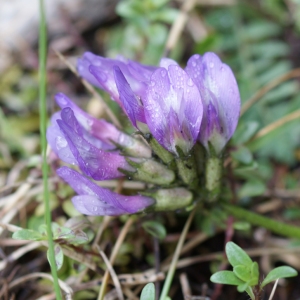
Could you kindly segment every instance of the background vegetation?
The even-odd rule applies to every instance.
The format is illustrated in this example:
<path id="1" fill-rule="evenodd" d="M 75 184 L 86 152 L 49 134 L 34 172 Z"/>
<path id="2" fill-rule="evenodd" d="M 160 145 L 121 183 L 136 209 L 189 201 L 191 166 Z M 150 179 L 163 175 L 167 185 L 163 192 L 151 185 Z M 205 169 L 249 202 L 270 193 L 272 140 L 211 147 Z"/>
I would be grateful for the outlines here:
<path id="1" fill-rule="evenodd" d="M 238 128 L 226 152 L 224 179 L 225 195 L 235 205 L 288 224 L 299 226 L 300 208 L 299 170 L 300 148 L 300 96 L 299 92 L 300 4 L 298 0 L 218 0 L 179 1 L 157 0 L 122 0 L 114 7 L 107 10 L 107 16 L 87 27 L 80 25 L 80 15 L 71 18 L 68 10 L 61 7 L 65 27 L 60 35 L 49 31 L 47 62 L 47 115 L 57 111 L 52 95 L 62 91 L 96 117 L 105 117 L 103 106 L 98 98 L 102 97 L 111 108 L 127 132 L 132 132 L 130 125 L 118 107 L 101 91 L 90 93 L 70 68 L 84 51 L 90 51 L 103 56 L 114 57 L 119 54 L 144 63 L 156 65 L 164 55 L 174 58 L 183 66 L 193 53 L 216 52 L 233 70 L 238 81 L 243 105 Z M 46 232 L 44 216 L 50 211 L 44 203 L 42 176 L 41 136 L 39 132 L 38 55 L 37 31 L 33 27 L 32 32 L 37 36 L 24 48 L 20 48 L 11 53 L 12 63 L 1 70 L 0 77 L 0 267 L 0 299 L 55 299 L 47 256 L 47 242 L 40 237 Z M 70 200 L 74 192 L 56 176 L 55 171 L 59 163 L 48 150 L 47 160 L 49 167 L 48 194 L 53 224 L 56 259 L 61 287 L 67 299 L 100 299 L 99 292 L 105 271 L 111 263 L 122 287 L 122 292 L 125 299 L 139 299 L 141 289 L 147 282 L 156 282 L 157 293 L 169 267 L 171 259 L 189 214 L 185 212 L 170 212 L 132 217 L 82 217 L 74 210 Z M 223 287 L 212 284 L 209 279 L 212 273 L 229 267 L 224 252 L 225 242 L 232 240 L 246 251 L 259 265 L 261 274 L 267 274 L 274 266 L 288 265 L 300 270 L 299 241 L 293 234 L 277 235 L 262 227 L 253 226 L 249 218 L 235 218 L 217 206 L 212 208 L 204 208 L 194 218 L 186 238 L 169 295 L 174 299 L 192 299 L 191 294 L 212 299 L 248 299 L 246 295 L 238 293 L 235 287 Z M 299 277 L 280 281 L 273 299 L 296 299 L 300 296 Z M 130 181 L 106 182 L 110 187 L 129 192 L 141 188 L 138 183 Z M 114 280 L 108 279 L 106 299 L 118 299 L 120 291 Z M 28 241 L 12 239 L 12 233 L 21 228 L 36 230 L 17 237 Z M 272 286 L 267 286 L 262 299 L 268 299 Z M 56 21 L 50 18 L 48 23 Z"/>

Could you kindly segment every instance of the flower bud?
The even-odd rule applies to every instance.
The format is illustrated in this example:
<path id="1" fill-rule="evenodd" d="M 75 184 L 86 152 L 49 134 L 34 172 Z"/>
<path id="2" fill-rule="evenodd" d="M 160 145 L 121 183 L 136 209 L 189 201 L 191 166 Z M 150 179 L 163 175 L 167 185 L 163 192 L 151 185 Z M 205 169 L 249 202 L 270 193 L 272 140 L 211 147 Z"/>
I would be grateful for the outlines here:
<path id="1" fill-rule="evenodd" d="M 193 198 L 193 194 L 185 188 L 182 188 L 178 187 L 180 188 L 164 189 L 160 189 L 154 192 L 148 192 L 146 195 L 151 197 L 155 199 L 156 201 L 155 205 L 153 205 L 153 209 L 156 211 L 161 211 L 172 210 L 183 209 L 191 205 L 192 203 Z"/>
<path id="2" fill-rule="evenodd" d="M 204 145 L 209 153 L 211 144 L 216 155 L 219 155 L 222 150 L 235 131 L 238 122 L 240 110 L 240 96 L 236 80 L 229 66 L 223 64 L 216 54 L 208 52 L 204 56 L 194 55 L 190 58 L 187 64 L 186 71 L 191 77 L 199 89 L 203 103 L 203 117 L 199 137 L 199 141 Z"/>
<path id="3" fill-rule="evenodd" d="M 162 186 L 171 184 L 175 180 L 175 173 L 163 165 L 151 159 L 131 159 L 127 158 L 127 162 L 137 171 L 131 172 L 125 171 L 124 173 L 128 175 L 137 180 L 143 181 L 148 183 L 152 183 L 158 185 L 162 185 Z"/>

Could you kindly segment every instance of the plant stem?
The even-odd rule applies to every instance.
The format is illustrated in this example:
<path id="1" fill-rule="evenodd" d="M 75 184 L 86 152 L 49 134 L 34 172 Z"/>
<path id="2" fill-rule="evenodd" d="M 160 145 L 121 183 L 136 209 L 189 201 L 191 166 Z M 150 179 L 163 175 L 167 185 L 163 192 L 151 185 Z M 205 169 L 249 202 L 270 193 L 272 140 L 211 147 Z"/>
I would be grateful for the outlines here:
<path id="1" fill-rule="evenodd" d="M 161 293 L 160 300 L 166 300 L 167 295 L 169 291 L 174 275 L 176 268 L 177 263 L 180 255 L 181 250 L 187 234 L 193 218 L 195 214 L 196 210 L 196 206 L 190 214 L 189 217 L 186 222 L 177 245 L 176 248 L 169 270 Z"/>
<path id="2" fill-rule="evenodd" d="M 129 217 L 126 222 L 121 231 L 115 244 L 111 255 L 109 261 L 112 266 L 117 256 L 119 250 L 131 226 L 135 220 L 135 218 L 133 217 Z M 107 284 L 108 284 L 109 275 L 109 271 L 107 270 L 106 270 L 104 275 L 102 281 L 101 287 L 98 296 L 97 300 L 103 300 L 105 296 Z"/>
<path id="3" fill-rule="evenodd" d="M 233 215 L 233 216 L 248 222 L 254 225 L 260 226 L 265 228 L 277 234 L 279 234 L 287 237 L 296 238 L 300 238 L 300 228 L 295 226 L 286 224 L 282 222 L 265 217 L 255 213 L 249 211 L 245 209 L 228 204 L 223 204 L 222 207 L 229 213 Z"/>
<path id="4" fill-rule="evenodd" d="M 40 10 L 39 40 L 39 102 L 40 124 L 41 148 L 43 163 L 42 161 L 43 184 L 43 194 L 45 209 L 45 220 L 47 228 L 49 259 L 50 265 L 56 297 L 58 300 L 62 299 L 61 291 L 59 285 L 57 272 L 56 267 L 55 255 L 54 250 L 54 245 L 51 226 L 51 213 L 49 201 L 48 176 L 48 169 L 46 152 L 47 148 L 46 133 L 47 119 L 46 96 L 46 72 L 47 50 L 47 35 L 44 4 L 44 0 L 40 0 L 39 4 Z"/>

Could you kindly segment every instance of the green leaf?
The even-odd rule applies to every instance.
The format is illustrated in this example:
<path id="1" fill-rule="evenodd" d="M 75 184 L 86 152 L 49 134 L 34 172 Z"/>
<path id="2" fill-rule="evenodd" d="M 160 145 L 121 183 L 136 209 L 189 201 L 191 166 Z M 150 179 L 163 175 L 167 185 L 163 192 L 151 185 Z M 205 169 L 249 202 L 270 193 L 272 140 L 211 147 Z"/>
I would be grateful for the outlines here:
<path id="1" fill-rule="evenodd" d="M 88 219 L 84 216 L 82 215 L 78 215 L 80 216 L 75 216 L 69 219 L 65 222 L 64 227 L 66 227 L 72 229 L 72 230 L 77 229 L 82 229 L 90 225 L 90 223 Z"/>
<path id="2" fill-rule="evenodd" d="M 298 272 L 294 269 L 290 267 L 286 266 L 280 266 L 282 267 L 278 267 L 269 272 L 269 273 L 263 281 L 260 287 L 262 288 L 269 283 L 276 280 L 280 278 L 284 278 L 293 277 L 298 275 Z"/>
<path id="3" fill-rule="evenodd" d="M 58 270 L 62 267 L 63 263 L 64 256 L 63 251 L 60 245 L 55 243 L 54 247 L 55 261 L 57 270 Z M 47 252 L 47 257 L 50 264 L 49 253 L 49 248 Z"/>
<path id="4" fill-rule="evenodd" d="M 38 232 L 45 236 L 47 236 L 47 225 L 45 224 L 41 224 L 38 228 Z"/>
<path id="5" fill-rule="evenodd" d="M 252 265 L 252 260 L 244 250 L 234 243 L 232 242 L 228 242 L 226 245 L 226 249 L 225 249 L 227 256 L 228 259 L 231 265 L 234 267 L 238 265 L 241 265 L 248 266 L 250 269 Z"/>
<path id="6" fill-rule="evenodd" d="M 257 262 L 253 262 L 251 268 L 251 281 L 249 283 L 250 286 L 254 286 L 258 284 L 259 280 L 259 268 Z"/>
<path id="7" fill-rule="evenodd" d="M 145 221 L 147 222 L 143 222 L 142 226 L 145 230 L 146 231 L 153 236 L 161 240 L 162 240 L 165 238 L 166 234 L 166 230 L 164 226 L 160 223 L 156 221 Z"/>
<path id="8" fill-rule="evenodd" d="M 255 296 L 251 287 L 248 286 L 245 291 L 246 291 L 248 295 L 249 295 L 251 300 L 255 300 Z"/>
<path id="9" fill-rule="evenodd" d="M 52 223 L 53 240 L 62 239 L 66 240 L 71 244 L 83 244 L 89 241 L 89 238 L 87 234 L 83 231 L 78 229 L 79 230 L 73 230 L 69 228 L 64 226 L 59 226 L 57 223 L 53 222 Z"/>
<path id="10" fill-rule="evenodd" d="M 167 23 L 172 24 L 178 15 L 178 11 L 177 9 L 167 8 L 163 8 L 165 9 L 158 10 L 152 13 L 149 17 L 153 22 L 163 22 Z"/>
<path id="11" fill-rule="evenodd" d="M 21 230 L 14 232 L 12 236 L 13 239 L 26 240 L 30 240 L 35 241 L 44 240 L 45 238 L 42 234 L 37 231 L 33 230 L 25 229 L 21 229 Z"/>
<path id="12" fill-rule="evenodd" d="M 260 40 L 264 40 L 280 34 L 281 30 L 281 29 L 280 25 L 269 21 L 263 20 L 258 20 L 256 21 L 251 23 L 244 27 L 240 29 L 241 31 L 241 38 L 246 41 L 251 41 L 256 40 L 254 41 Z"/>
<path id="13" fill-rule="evenodd" d="M 244 284 L 244 282 L 237 277 L 232 271 L 221 271 L 217 272 L 210 277 L 210 281 L 214 282 L 215 283 L 223 284 L 234 285 L 238 286 L 242 284 Z"/>
<path id="14" fill-rule="evenodd" d="M 233 227 L 235 230 L 239 230 L 243 231 L 241 230 L 245 231 L 250 230 L 251 226 L 252 225 L 248 222 L 244 221 L 237 221 L 233 223 Z"/>
<path id="15" fill-rule="evenodd" d="M 249 164 L 252 162 L 253 158 L 252 152 L 247 148 L 244 146 L 239 146 L 238 148 L 231 152 L 231 155 L 235 160 L 244 164 Z"/>
<path id="16" fill-rule="evenodd" d="M 239 199 L 240 198 L 257 196 L 263 194 L 266 188 L 266 187 L 265 183 L 261 180 L 256 179 L 252 179 L 250 180 L 244 184 L 238 192 Z"/>
<path id="17" fill-rule="evenodd" d="M 232 139 L 234 144 L 239 144 L 237 145 L 243 144 L 250 140 L 254 135 L 256 133 L 260 126 L 258 122 L 253 121 L 250 121 L 246 122 L 240 122 L 234 135 Z"/>
<path id="18" fill-rule="evenodd" d="M 243 292 L 246 291 L 246 290 L 249 286 L 247 282 L 245 283 L 244 283 L 238 286 L 237 289 L 239 292 Z"/>
<path id="19" fill-rule="evenodd" d="M 240 279 L 244 281 L 244 282 L 248 282 L 251 278 L 251 271 L 249 267 L 242 265 L 238 265 L 233 268 L 233 270 L 234 274 Z"/>
<path id="20" fill-rule="evenodd" d="M 143 289 L 141 295 L 140 300 L 155 300 L 155 287 L 153 283 L 148 283 Z"/>
<path id="21" fill-rule="evenodd" d="M 134 5 L 133 1 L 123 1 L 119 2 L 116 8 L 116 13 L 119 15 L 124 18 L 134 18 L 140 15 L 140 13 L 136 8 Z"/>
<path id="22" fill-rule="evenodd" d="M 51 227 L 52 225 L 53 239 L 64 239 L 73 238 L 74 236 L 74 235 L 73 231 L 69 228 L 61 226 L 54 222 L 52 222 Z"/>

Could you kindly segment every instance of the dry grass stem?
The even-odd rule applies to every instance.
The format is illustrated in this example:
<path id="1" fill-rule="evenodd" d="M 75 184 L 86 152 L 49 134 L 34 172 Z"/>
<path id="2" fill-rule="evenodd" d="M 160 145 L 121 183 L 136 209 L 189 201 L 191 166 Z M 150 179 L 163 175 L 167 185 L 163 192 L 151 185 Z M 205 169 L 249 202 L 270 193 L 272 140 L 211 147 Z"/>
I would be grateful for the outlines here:
<path id="1" fill-rule="evenodd" d="M 13 197 L 10 199 L 11 203 L 9 202 L 5 205 L 0 214 L 3 223 L 10 223 L 19 212 L 31 201 L 32 197 L 37 195 L 41 193 L 43 190 L 43 186 L 41 185 L 35 187 L 31 189 L 30 190 L 31 184 L 27 183 L 24 183 L 26 184 L 20 186 L 16 193 L 12 194 Z M 2 233 L 4 228 L 0 228 L 0 236 Z M 12 207 L 12 203 L 14 204 Z"/>
<path id="2" fill-rule="evenodd" d="M 190 297 L 191 295 L 191 291 L 189 283 L 187 276 L 187 274 L 186 273 L 182 273 L 179 278 L 180 280 L 181 288 L 183 293 L 184 299 L 186 299 Z"/>
<path id="3" fill-rule="evenodd" d="M 148 283 L 148 282 L 152 282 L 161 281 L 165 279 L 165 276 L 163 272 L 156 273 L 155 269 L 151 269 L 142 273 L 128 274 L 122 274 L 118 275 L 119 281 L 120 281 L 122 286 L 123 286 L 144 285 Z"/>
<path id="4" fill-rule="evenodd" d="M 3 230 L 7 230 L 11 232 L 15 232 L 20 230 L 23 228 L 13 225 L 14 224 L 9 224 L 1 222 L 0 221 L 0 226 Z"/>
<path id="5" fill-rule="evenodd" d="M 276 290 L 279 279 L 277 279 L 273 287 L 272 291 L 270 295 L 269 300 L 272 300 Z"/>
<path id="6" fill-rule="evenodd" d="M 210 237 L 206 235 L 207 234 L 200 232 L 202 233 L 196 234 L 198 235 L 192 238 L 183 246 L 181 250 L 180 255 L 184 254 L 191 250 L 195 247 L 203 242 Z M 173 255 L 170 255 L 169 257 L 164 260 L 163 264 L 169 263 L 172 259 Z"/>
<path id="7" fill-rule="evenodd" d="M 127 299 L 134 300 L 139 300 L 139 296 L 138 298 L 137 296 L 130 288 L 126 287 L 124 287 L 123 289 L 125 296 L 126 294 Z"/>
<path id="8" fill-rule="evenodd" d="M 27 192 L 28 192 L 32 185 L 30 183 L 24 182 L 16 191 L 16 192 L 0 199 L 0 202 L 1 206 L 4 206 L 0 214 L 0 218 L 2 219 L 3 222 L 3 215 L 4 215 L 13 208 L 20 199 L 25 196 Z"/>
<path id="9" fill-rule="evenodd" d="M 92 247 L 95 251 L 97 248 L 97 246 L 99 242 L 101 239 L 102 235 L 104 231 L 105 230 L 112 219 L 113 218 L 109 216 L 105 216 L 103 220 L 100 225 L 99 229 L 95 238 L 92 245 Z"/>
<path id="10" fill-rule="evenodd" d="M 165 46 L 165 53 L 168 53 L 167 54 L 175 47 L 184 28 L 188 19 L 188 13 L 192 10 L 196 3 L 196 0 L 185 0 L 182 5 L 178 16 L 174 23 L 172 25 L 171 29 L 169 33 L 168 39 Z"/>
<path id="11" fill-rule="evenodd" d="M 107 269 L 109 272 L 113 282 L 116 289 L 119 300 L 124 300 L 124 296 L 123 295 L 122 290 L 119 279 L 118 278 L 116 274 L 114 269 L 111 264 L 104 252 L 101 250 L 99 246 L 97 246 L 97 248 L 100 254 L 106 265 Z"/>
<path id="12" fill-rule="evenodd" d="M 129 217 L 122 229 L 115 244 L 111 255 L 109 261 L 112 266 L 117 256 L 119 250 L 130 228 L 134 221 L 134 218 L 130 217 Z M 99 300 L 103 300 L 104 298 L 105 292 L 109 277 L 109 273 L 107 269 L 104 274 L 101 287 L 99 292 L 98 299 Z"/>
<path id="13" fill-rule="evenodd" d="M 251 142 L 266 135 L 280 127 L 287 123 L 297 119 L 300 118 L 300 110 L 296 110 L 295 112 L 291 113 L 272 123 L 266 126 L 262 129 L 252 138 L 250 142 Z"/>
<path id="14" fill-rule="evenodd" d="M 19 246 L 21 246 L 29 243 L 32 241 L 24 240 L 16 240 L 9 238 L 2 238 L 4 239 L 0 239 L 0 246 L 4 247 Z"/>
<path id="15" fill-rule="evenodd" d="M 25 254 L 44 245 L 44 243 L 40 242 L 32 242 L 28 244 L 20 248 L 19 248 L 6 257 L 6 259 L 1 261 L 0 264 L 0 271 L 1 271 L 6 267 L 9 262 L 15 261 L 17 260 Z"/>
<path id="16" fill-rule="evenodd" d="M 87 253 L 81 253 L 72 249 L 64 247 L 62 247 L 62 248 L 64 255 L 65 255 L 76 261 L 83 264 L 93 271 L 97 272 L 98 268 L 96 263 L 94 262 L 93 261 L 91 256 L 86 254 Z"/>
<path id="17" fill-rule="evenodd" d="M 34 273 L 23 276 L 19 278 L 8 284 L 8 289 L 11 289 L 18 285 L 25 283 L 27 281 L 38 278 L 44 278 L 53 281 L 52 277 L 50 274 L 38 272 L 36 273 Z M 71 288 L 64 282 L 61 280 L 59 280 L 59 284 L 61 289 L 65 292 L 65 295 L 66 299 L 72 299 L 72 296 L 71 296 L 73 292 Z M 1 294 L 0 297 L 2 296 Z"/>
<path id="18" fill-rule="evenodd" d="M 242 106 L 240 115 L 242 116 L 249 108 L 261 99 L 264 95 L 277 86 L 283 82 L 290 79 L 299 77 L 300 75 L 300 67 L 296 69 L 292 70 L 276 78 L 266 85 L 261 88 L 249 99 Z"/>
<path id="19" fill-rule="evenodd" d="M 197 263 L 215 260 L 222 260 L 223 258 L 224 252 L 216 252 L 214 253 L 186 258 L 179 260 L 177 264 L 177 269 L 179 269 L 190 266 Z M 246 250 L 244 249 L 247 254 L 251 257 L 256 257 L 266 255 L 279 255 L 291 253 L 299 253 L 300 249 L 300 247 L 290 248 L 291 249 L 275 248 L 269 248 L 265 247 L 263 248 L 252 249 Z M 169 268 L 171 264 L 167 264 L 162 266 L 162 271 L 166 272 Z"/>

